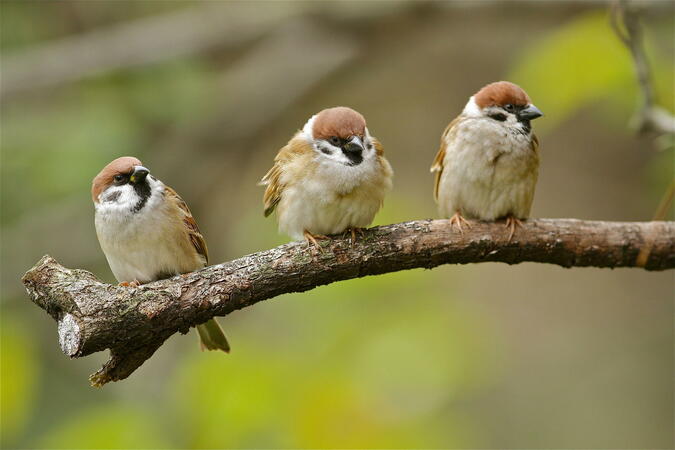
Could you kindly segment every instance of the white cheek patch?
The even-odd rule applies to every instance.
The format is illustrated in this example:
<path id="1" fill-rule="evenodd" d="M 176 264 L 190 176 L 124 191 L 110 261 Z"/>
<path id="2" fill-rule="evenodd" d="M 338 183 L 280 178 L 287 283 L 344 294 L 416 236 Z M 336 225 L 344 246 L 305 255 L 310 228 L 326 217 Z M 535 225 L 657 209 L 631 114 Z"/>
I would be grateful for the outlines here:
<path id="1" fill-rule="evenodd" d="M 107 203 L 116 203 L 119 199 L 122 193 L 120 190 L 110 189 L 107 190 L 107 191 L 99 196 L 100 202 Z"/>
<path id="2" fill-rule="evenodd" d="M 340 163 L 345 165 L 350 163 L 349 159 L 344 155 L 341 148 L 335 146 L 324 140 L 320 140 L 314 143 L 314 147 L 317 151 L 319 160 L 326 160 Z"/>
<path id="3" fill-rule="evenodd" d="M 341 148 L 333 145 L 329 142 L 325 140 L 319 140 L 314 142 L 314 148 L 321 153 L 327 156 L 331 156 L 333 155 L 342 153 Z"/>
<path id="4" fill-rule="evenodd" d="M 140 198 L 131 185 L 127 184 L 120 186 L 111 186 L 99 195 L 99 205 L 107 205 L 113 207 L 121 207 L 130 206 L 138 202 Z"/>

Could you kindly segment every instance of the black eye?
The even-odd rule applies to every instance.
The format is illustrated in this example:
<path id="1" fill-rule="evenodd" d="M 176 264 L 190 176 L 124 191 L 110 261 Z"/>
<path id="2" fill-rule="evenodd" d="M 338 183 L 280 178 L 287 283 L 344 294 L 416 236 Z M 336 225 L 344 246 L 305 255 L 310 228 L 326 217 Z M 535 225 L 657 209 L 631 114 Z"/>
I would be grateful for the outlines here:
<path id="1" fill-rule="evenodd" d="M 115 184 L 121 184 L 126 180 L 126 176 L 122 174 L 118 174 L 114 176 L 114 180 Z"/>
<path id="2" fill-rule="evenodd" d="M 329 140 L 331 144 L 335 145 L 336 146 L 340 144 L 340 139 L 336 136 L 331 136 Z"/>
<path id="3" fill-rule="evenodd" d="M 508 104 L 504 106 L 504 109 L 507 111 L 512 112 L 516 109 L 515 108 L 513 104 Z"/>

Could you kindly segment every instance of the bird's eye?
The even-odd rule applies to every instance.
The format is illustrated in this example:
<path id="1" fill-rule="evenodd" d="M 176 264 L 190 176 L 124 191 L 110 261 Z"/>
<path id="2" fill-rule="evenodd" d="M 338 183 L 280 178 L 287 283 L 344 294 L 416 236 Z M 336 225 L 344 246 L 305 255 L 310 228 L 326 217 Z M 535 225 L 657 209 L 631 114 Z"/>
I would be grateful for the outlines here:
<path id="1" fill-rule="evenodd" d="M 120 184 L 124 182 L 126 177 L 124 176 L 126 175 L 118 174 L 114 176 L 114 181 L 116 184 Z"/>
<path id="2" fill-rule="evenodd" d="M 504 109 L 510 112 L 513 112 L 515 108 L 513 104 L 506 104 L 504 107 Z"/>
<path id="3" fill-rule="evenodd" d="M 336 136 L 331 136 L 329 140 L 331 144 L 335 145 L 336 146 L 340 144 L 340 139 Z"/>

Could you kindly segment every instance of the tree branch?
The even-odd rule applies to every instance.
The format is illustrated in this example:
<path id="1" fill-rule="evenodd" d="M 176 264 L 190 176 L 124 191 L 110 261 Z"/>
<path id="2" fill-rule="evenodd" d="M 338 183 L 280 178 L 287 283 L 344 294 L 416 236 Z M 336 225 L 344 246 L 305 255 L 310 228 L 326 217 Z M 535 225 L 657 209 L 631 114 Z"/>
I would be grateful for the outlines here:
<path id="1" fill-rule="evenodd" d="M 428 268 L 451 263 L 503 262 L 511 265 L 526 261 L 555 264 L 565 267 L 643 267 L 648 270 L 664 270 L 675 268 L 675 222 L 605 222 L 568 219 L 527 220 L 510 243 L 503 223 L 475 222 L 463 235 L 452 229 L 447 220 L 421 220 L 373 228 L 353 245 L 346 239 L 337 237 L 325 243 L 320 252 L 304 243 L 291 243 L 187 274 L 133 288 L 104 284 L 88 271 L 66 269 L 49 256 L 44 257 L 22 278 L 32 301 L 52 316 L 58 323 L 59 340 L 62 351 L 70 357 L 80 357 L 107 349 L 111 349 L 111 358 L 90 380 L 96 386 L 126 378 L 156 351 L 175 332 L 187 333 L 190 327 L 284 293 L 300 292 L 337 281 L 415 268 Z M 637 256 L 645 245 L 650 247 L 648 258 L 638 265 Z"/>

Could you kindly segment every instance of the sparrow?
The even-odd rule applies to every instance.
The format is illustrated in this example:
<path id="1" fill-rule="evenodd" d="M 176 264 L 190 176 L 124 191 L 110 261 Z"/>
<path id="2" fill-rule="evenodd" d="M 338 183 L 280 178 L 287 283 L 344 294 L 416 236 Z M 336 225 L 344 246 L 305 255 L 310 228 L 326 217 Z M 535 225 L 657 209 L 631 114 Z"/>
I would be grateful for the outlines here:
<path id="1" fill-rule="evenodd" d="M 442 135 L 439 149 L 430 171 L 435 174 L 434 195 L 440 215 L 446 218 L 462 232 L 462 225 L 471 226 L 465 218 L 489 221 L 506 218 L 506 226 L 510 229 L 509 242 L 513 236 L 517 227 L 529 216 L 538 175 L 539 159 L 539 142 L 531 127 L 531 121 L 544 114 L 532 104 L 525 91 L 517 85 L 507 81 L 500 81 L 486 85 L 470 98 L 460 115 L 449 124 Z"/>
<path id="2" fill-rule="evenodd" d="M 92 197 L 95 208 L 95 227 L 101 248 L 116 279 L 124 286 L 142 284 L 197 270 L 206 266 L 208 262 L 208 253 L 205 241 L 187 205 L 175 191 L 150 174 L 138 159 L 133 157 L 123 157 L 112 160 L 92 181 Z M 197 327 L 202 349 L 229 351 L 230 347 L 224 334 L 217 322 L 213 319 Z"/>
<path id="3" fill-rule="evenodd" d="M 272 167 L 258 184 L 266 186 L 263 198 L 265 218 L 276 210 L 280 232 L 288 235 L 295 240 L 305 239 L 320 250 L 317 239 L 326 239 L 326 235 L 351 232 L 351 240 L 355 241 L 357 232 L 370 225 L 375 215 L 382 205 L 385 196 L 392 186 L 393 171 L 384 156 L 383 148 L 379 141 L 369 133 L 365 119 L 359 112 L 347 107 L 336 107 L 323 110 L 312 116 L 284 147 L 279 150 Z"/>

